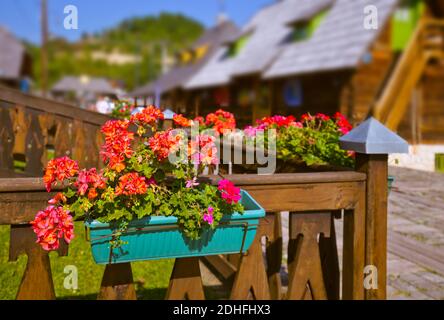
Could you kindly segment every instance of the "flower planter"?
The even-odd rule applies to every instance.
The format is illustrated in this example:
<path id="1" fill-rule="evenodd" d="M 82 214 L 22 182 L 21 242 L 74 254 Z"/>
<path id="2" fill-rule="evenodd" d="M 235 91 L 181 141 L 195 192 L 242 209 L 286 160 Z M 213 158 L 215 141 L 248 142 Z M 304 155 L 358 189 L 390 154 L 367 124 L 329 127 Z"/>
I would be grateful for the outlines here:
<path id="1" fill-rule="evenodd" d="M 244 206 L 245 210 L 243 214 L 236 213 L 224 216 L 219 225 L 215 230 L 208 229 L 203 232 L 202 237 L 198 240 L 189 240 L 178 228 L 176 217 L 155 216 L 133 221 L 129 224 L 128 229 L 120 237 L 124 244 L 112 250 L 109 243 L 115 230 L 112 225 L 95 221 L 85 223 L 89 230 L 92 252 L 95 262 L 99 264 L 109 264 L 167 258 L 192 257 L 198 256 L 246 252 L 252 243 L 255 236 L 260 217 L 265 217 L 265 211 L 248 193 L 242 190 L 241 195 L 241 202 Z"/>

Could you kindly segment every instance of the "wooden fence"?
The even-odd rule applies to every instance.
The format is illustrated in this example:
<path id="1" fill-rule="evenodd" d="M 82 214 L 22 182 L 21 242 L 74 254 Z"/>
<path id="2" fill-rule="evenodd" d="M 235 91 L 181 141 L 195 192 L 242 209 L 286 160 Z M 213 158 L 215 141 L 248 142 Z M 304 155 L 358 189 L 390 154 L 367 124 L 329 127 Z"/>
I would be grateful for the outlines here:
<path id="1" fill-rule="evenodd" d="M 99 166 L 99 147 L 102 143 L 100 131 L 100 126 L 110 118 L 108 116 L 51 100 L 41 98 L 23 94 L 15 90 L 0 86 L 0 176 L 12 175 L 17 176 L 41 176 L 48 159 L 52 157 L 69 156 L 77 160 L 82 167 Z"/>
<path id="2" fill-rule="evenodd" d="M 217 274 L 222 276 L 231 287 L 230 299 L 355 299 L 384 299 L 386 295 L 387 181 L 387 155 L 374 155 L 358 154 L 356 171 L 283 174 L 268 176 L 241 174 L 225 176 L 246 190 L 266 209 L 267 215 L 260 223 L 256 237 L 248 253 L 243 255 L 201 257 Z M 3 169 L 13 171 L 13 157 L 17 154 L 24 154 L 26 162 L 24 173 L 32 175 L 40 175 L 49 147 L 53 147 L 56 155 L 72 155 L 84 165 L 98 165 L 98 128 L 108 117 L 47 100 L 27 96 L 0 88 L 1 124 L 0 140 L 3 150 L 0 164 Z M 16 260 L 20 254 L 27 254 L 28 261 L 16 299 L 55 299 L 55 294 L 48 254 L 35 243 L 35 235 L 28 224 L 38 210 L 45 206 L 50 195 L 45 191 L 42 178 L 26 177 L 10 179 L 0 179 L 0 225 L 11 225 L 9 256 L 11 261 Z M 167 294 L 168 299 L 205 299 L 199 266 L 199 258 L 176 259 Z M 130 262 L 106 266 L 98 299 L 136 299 Z M 287 295 L 282 294 L 280 271 L 282 260 L 282 240 L 281 211 L 290 211 L 288 254 L 289 284 Z M 342 215 L 344 223 L 342 277 L 342 295 L 339 290 L 340 272 L 333 219 Z M 364 269 L 365 265 L 375 265 L 378 271 L 378 289 L 364 290 Z M 266 264 L 263 258 L 262 237 L 266 238 Z M 67 245 L 58 250 L 59 255 L 67 255 Z M 217 183 L 217 177 L 209 176 L 213 183 Z"/>

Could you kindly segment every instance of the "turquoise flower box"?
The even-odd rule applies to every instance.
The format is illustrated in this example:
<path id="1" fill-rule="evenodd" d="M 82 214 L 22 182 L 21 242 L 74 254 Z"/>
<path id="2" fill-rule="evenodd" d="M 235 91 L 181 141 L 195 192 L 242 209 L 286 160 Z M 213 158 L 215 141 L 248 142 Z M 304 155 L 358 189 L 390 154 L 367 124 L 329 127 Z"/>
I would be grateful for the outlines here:
<path id="1" fill-rule="evenodd" d="M 194 257 L 200 256 L 246 252 L 253 242 L 260 219 L 265 216 L 265 211 L 246 191 L 241 190 L 241 202 L 245 208 L 244 214 L 236 213 L 225 215 L 215 230 L 208 229 L 203 232 L 202 237 L 198 240 L 190 240 L 179 230 L 176 217 L 154 216 L 132 221 L 125 232 L 119 238 L 125 243 L 118 248 L 112 249 L 109 243 L 116 229 L 107 223 L 101 223 L 97 221 L 85 222 L 89 234 L 93 258 L 97 264 L 111 264 L 128 262 L 169 258 Z"/>

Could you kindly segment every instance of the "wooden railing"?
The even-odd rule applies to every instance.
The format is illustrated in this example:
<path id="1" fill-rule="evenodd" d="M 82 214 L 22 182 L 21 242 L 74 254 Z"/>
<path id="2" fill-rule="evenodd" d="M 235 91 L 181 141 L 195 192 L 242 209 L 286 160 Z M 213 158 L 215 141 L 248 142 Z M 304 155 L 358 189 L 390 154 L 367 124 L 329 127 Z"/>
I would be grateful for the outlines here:
<path id="1" fill-rule="evenodd" d="M 48 159 L 52 157 L 58 157 L 66 155 L 79 161 L 82 167 L 99 166 L 99 148 L 101 141 L 100 126 L 108 120 L 108 116 L 51 100 L 24 94 L 12 89 L 0 86 L 0 176 L 41 176 L 44 167 Z"/>
<path id="2" fill-rule="evenodd" d="M 230 257 L 230 261 L 221 256 L 210 256 L 203 259 L 219 267 L 217 271 L 224 267 L 232 271 L 226 276 L 232 278 L 230 299 L 280 299 L 284 297 L 281 290 L 280 271 L 282 260 L 282 235 L 280 211 L 290 211 L 290 239 L 288 255 L 289 277 L 288 299 L 338 299 L 340 295 L 339 290 L 339 267 L 333 223 L 333 217 L 340 215 L 340 210 L 344 209 L 344 236 L 342 297 L 346 299 L 364 299 L 364 291 L 362 278 L 365 258 L 365 238 L 366 174 L 355 172 L 328 172 L 322 173 L 280 174 L 265 178 L 257 175 L 234 175 L 228 176 L 234 183 L 248 191 L 267 211 L 267 217 L 262 219 L 254 242 L 246 255 Z M 11 225 L 10 259 L 15 261 L 20 253 L 28 254 L 28 263 L 16 298 L 20 299 L 51 299 L 55 297 L 48 254 L 35 244 L 35 236 L 27 222 L 33 219 L 37 209 L 44 207 L 48 197 L 41 178 L 15 178 L 12 183 L 10 179 L 0 179 L 0 224 Z M 167 298 L 176 299 L 191 298 L 200 299 L 204 297 L 198 261 L 198 257 L 187 259 L 177 259 L 170 282 Z M 101 299 L 135 298 L 134 288 L 130 263 L 115 265 L 107 265 L 99 295 Z M 262 237 L 267 239 L 267 266 L 263 263 L 262 246 Z M 57 250 L 61 256 L 67 254 L 67 246 Z"/>
<path id="3" fill-rule="evenodd" d="M 376 102 L 374 110 L 374 116 L 391 130 L 396 130 L 404 115 L 410 101 L 413 89 L 416 87 L 428 63 L 432 59 L 440 59 L 444 58 L 444 20 L 440 20 L 423 17 L 418 24 L 416 29 L 401 57 L 382 94 L 380 99 Z"/>
<path id="4" fill-rule="evenodd" d="M 267 217 L 261 220 L 255 240 L 246 255 L 216 256 L 201 257 L 203 261 L 231 288 L 230 299 L 340 299 L 385 299 L 386 293 L 387 188 L 387 155 L 359 155 L 357 161 L 357 171 L 280 174 L 265 177 L 260 175 L 240 174 L 227 176 L 237 185 L 248 191 L 267 210 Z M 35 235 L 27 223 L 34 217 L 36 210 L 44 207 L 49 195 L 45 190 L 41 178 L 17 178 L 15 179 L 0 179 L 0 224 L 11 225 L 10 260 L 16 260 L 21 253 L 28 255 L 28 261 L 17 296 L 18 299 L 51 299 L 55 297 L 48 254 L 35 243 Z M 168 299 L 204 299 L 204 295 L 198 258 L 176 259 L 167 294 Z M 106 266 L 98 299 L 136 299 L 130 263 Z M 288 254 L 289 281 L 287 295 L 282 294 L 280 270 L 282 263 L 282 230 L 280 212 L 290 211 Z M 342 212 L 344 222 L 342 277 L 342 295 L 340 291 L 338 254 L 333 219 L 341 217 Z M 364 290 L 364 265 L 377 266 L 377 290 Z M 266 238 L 266 248 L 267 264 L 263 262 L 262 237 Z M 63 246 L 58 251 L 60 255 L 67 255 L 67 247 Z M 213 184 L 219 178 L 211 176 Z"/>
<path id="5" fill-rule="evenodd" d="M 356 171 L 265 175 L 239 174 L 228 176 L 235 184 L 248 191 L 267 211 L 267 217 L 261 220 L 256 237 L 246 255 L 210 256 L 201 258 L 216 274 L 222 277 L 230 288 L 231 299 L 353 299 L 384 299 L 386 294 L 387 184 L 387 155 L 372 155 L 358 154 Z M 6 88 L 0 88 L 0 141 L 2 149 L 0 166 L 8 176 L 16 175 L 14 161 L 25 161 L 23 175 L 40 176 L 45 162 L 51 152 L 56 156 L 69 155 L 79 161 L 81 166 L 97 166 L 99 162 L 97 157 L 100 140 L 98 130 L 108 117 L 49 100 L 28 96 Z M 50 196 L 46 191 L 41 178 L 26 177 L 13 179 L 0 178 L 0 225 L 10 225 L 9 259 L 14 262 L 22 253 L 28 256 L 27 265 L 17 295 L 17 299 L 55 299 L 55 294 L 48 254 L 35 243 L 35 235 L 29 225 L 37 211 L 45 207 Z M 167 293 L 168 299 L 205 299 L 199 266 L 199 258 L 176 259 Z M 106 266 L 98 296 L 99 299 L 136 299 L 135 289 L 130 262 Z M 282 234 L 281 211 L 290 211 L 288 254 L 289 283 L 287 293 L 283 296 L 280 272 L 282 261 Z M 340 293 L 340 272 L 333 219 L 342 217 L 344 222 L 342 277 L 342 293 Z M 364 290 L 364 269 L 366 265 L 377 266 L 377 289 Z M 265 236 L 267 245 L 266 250 L 267 264 L 263 261 L 262 240 Z M 64 244 L 58 251 L 59 255 L 66 255 L 68 247 Z M 211 183 L 216 183 L 220 177 L 210 176 Z"/>

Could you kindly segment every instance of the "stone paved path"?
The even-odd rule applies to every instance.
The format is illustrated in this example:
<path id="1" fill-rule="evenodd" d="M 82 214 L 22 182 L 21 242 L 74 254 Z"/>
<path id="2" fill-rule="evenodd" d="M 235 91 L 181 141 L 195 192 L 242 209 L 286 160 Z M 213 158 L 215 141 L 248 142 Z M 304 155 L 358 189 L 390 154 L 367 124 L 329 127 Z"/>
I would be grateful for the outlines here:
<path id="1" fill-rule="evenodd" d="M 390 167 L 389 174 L 395 176 L 395 181 L 389 197 L 388 242 L 388 285 L 387 289 L 388 299 L 435 299 L 444 300 L 444 174 L 426 172 L 394 167 Z M 288 239 L 288 213 L 282 213 L 282 217 L 284 244 L 284 259 L 281 273 L 283 285 L 287 285 L 286 255 Z M 221 284 L 207 269 L 203 267 L 204 283 L 217 286 Z M 342 220 L 336 220 L 335 225 L 337 233 L 339 255 L 341 256 L 342 248 Z M 223 298 L 223 288 L 220 292 Z"/>

